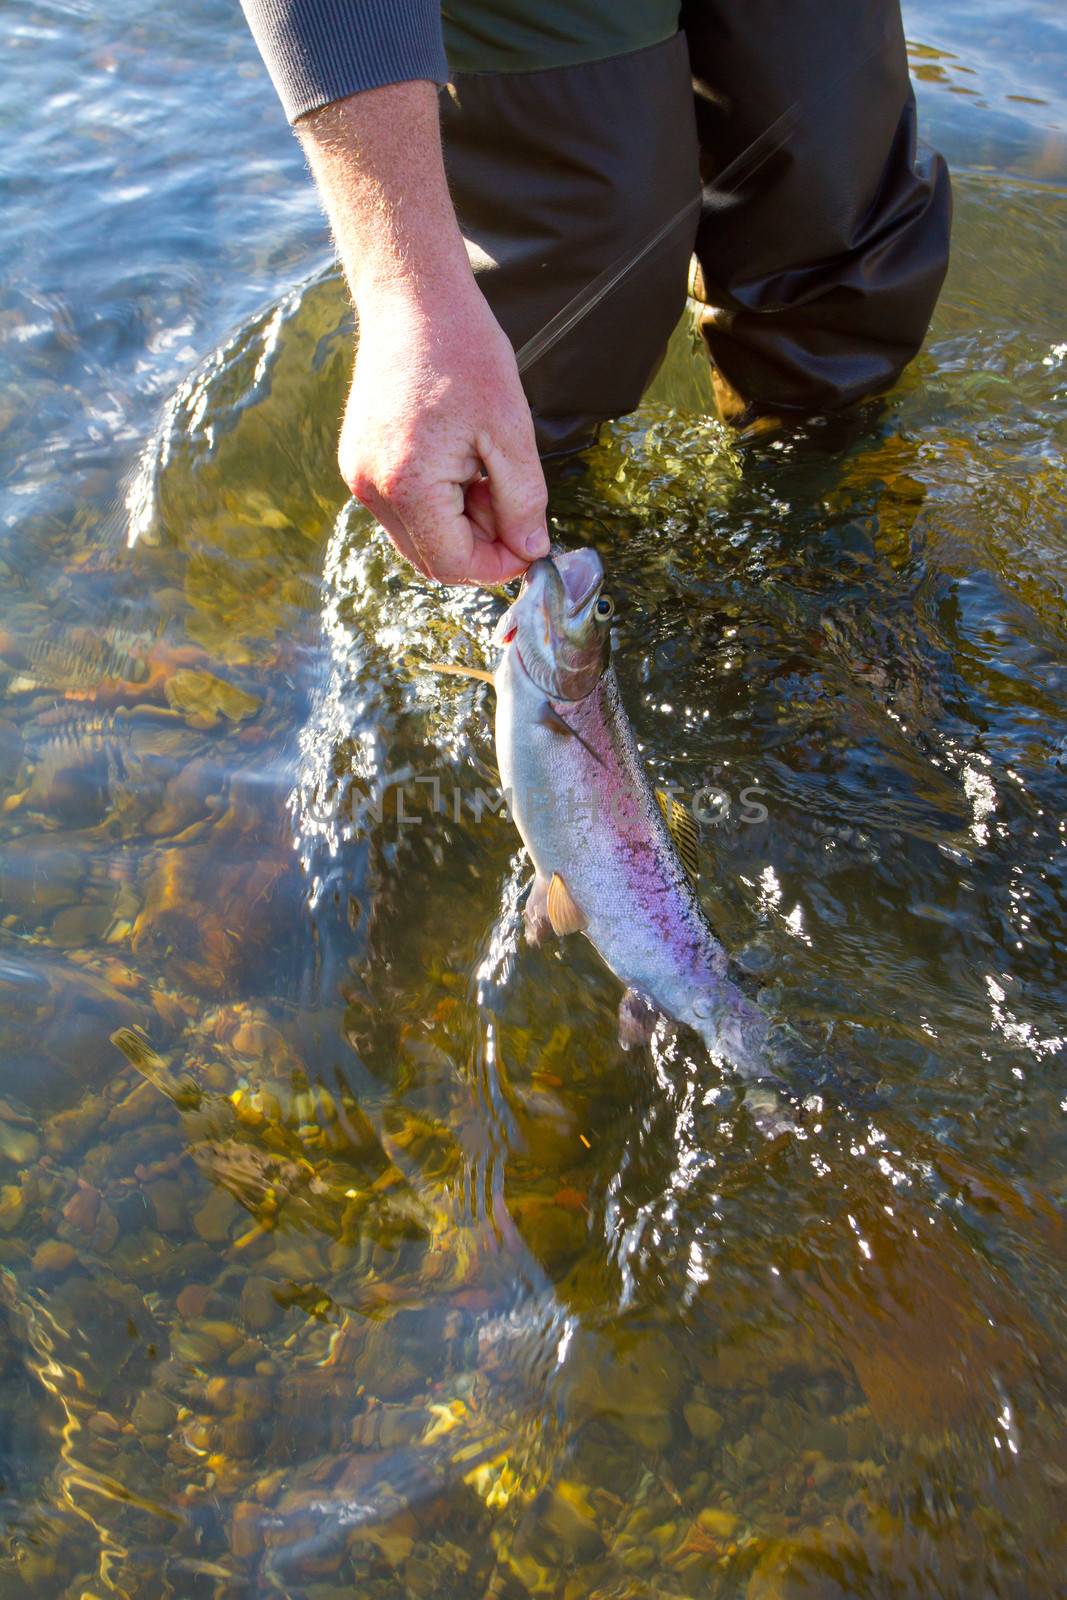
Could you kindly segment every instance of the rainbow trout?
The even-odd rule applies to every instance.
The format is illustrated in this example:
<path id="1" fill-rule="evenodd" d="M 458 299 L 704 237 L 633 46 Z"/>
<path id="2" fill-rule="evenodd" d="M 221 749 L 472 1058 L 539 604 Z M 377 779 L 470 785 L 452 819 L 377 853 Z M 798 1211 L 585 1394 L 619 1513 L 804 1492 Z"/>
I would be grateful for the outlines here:
<path id="1" fill-rule="evenodd" d="M 536 871 L 524 913 L 528 940 L 536 945 L 550 933 L 561 936 L 582 931 L 626 988 L 620 1006 L 620 1040 L 628 1046 L 650 1036 L 658 1013 L 694 1028 L 712 1054 L 749 1079 L 773 1076 L 766 1054 L 769 1021 L 728 976 L 726 956 L 705 918 L 668 824 L 669 806 L 661 806 L 643 768 L 610 661 L 611 600 L 603 591 L 604 573 L 598 553 L 587 547 L 536 561 L 528 570 L 522 591 L 500 622 L 493 640 L 504 649 L 494 675 L 497 700 L 495 735 L 499 769 L 513 817 Z"/>

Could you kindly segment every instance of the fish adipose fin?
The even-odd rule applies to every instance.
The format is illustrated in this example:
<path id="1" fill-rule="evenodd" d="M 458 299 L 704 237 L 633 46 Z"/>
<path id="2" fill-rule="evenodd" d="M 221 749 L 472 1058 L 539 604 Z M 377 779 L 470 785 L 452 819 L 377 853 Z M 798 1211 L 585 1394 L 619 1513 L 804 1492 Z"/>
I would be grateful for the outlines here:
<path id="1" fill-rule="evenodd" d="M 549 882 L 546 899 L 546 904 L 549 921 L 554 932 L 561 937 L 571 933 L 583 931 L 588 927 L 588 919 L 576 904 L 559 873 L 553 873 Z"/>
<path id="2" fill-rule="evenodd" d="M 675 797 L 658 788 L 655 792 L 657 801 L 678 854 L 686 871 L 692 879 L 696 879 L 699 872 L 698 839 L 696 822 L 690 810 Z"/>
<path id="3" fill-rule="evenodd" d="M 556 732 L 575 739 L 597 763 L 603 766 L 604 764 L 597 752 L 591 747 L 584 737 L 565 720 L 546 700 L 543 704 L 538 719 L 542 725 Z"/>

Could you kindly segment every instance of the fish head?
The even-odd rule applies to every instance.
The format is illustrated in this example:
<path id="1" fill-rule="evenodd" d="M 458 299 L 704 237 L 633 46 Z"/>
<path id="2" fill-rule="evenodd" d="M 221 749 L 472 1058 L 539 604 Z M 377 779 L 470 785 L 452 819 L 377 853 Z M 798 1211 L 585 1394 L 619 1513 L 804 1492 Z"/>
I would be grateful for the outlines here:
<path id="1" fill-rule="evenodd" d="M 524 673 L 552 701 L 578 701 L 590 694 L 607 668 L 610 656 L 610 622 L 615 606 L 603 590 L 604 569 L 597 551 L 588 547 L 551 555 L 533 562 L 526 574 L 520 595 L 501 620 L 494 638 L 507 651 L 515 651 Z"/>

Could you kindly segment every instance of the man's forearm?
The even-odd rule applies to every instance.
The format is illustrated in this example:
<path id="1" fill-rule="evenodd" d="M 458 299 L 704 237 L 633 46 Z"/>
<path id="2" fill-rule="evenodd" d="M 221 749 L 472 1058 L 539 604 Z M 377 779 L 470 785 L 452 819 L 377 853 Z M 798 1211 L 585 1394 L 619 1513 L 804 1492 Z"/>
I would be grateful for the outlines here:
<path id="1" fill-rule="evenodd" d="M 300 137 L 331 223 L 359 317 L 358 349 L 339 442 L 339 467 L 347 485 L 384 527 L 401 553 L 420 571 L 443 581 L 498 584 L 514 577 L 549 549 L 545 481 L 513 351 L 475 283 L 448 190 L 442 157 L 437 85 L 447 74 L 442 50 L 439 66 L 385 72 L 382 50 L 361 56 L 360 69 L 378 77 L 335 90 L 350 75 L 344 25 L 375 16 L 390 47 L 404 38 L 404 17 L 437 15 L 434 0 L 243 0 L 265 58 Z M 316 56 L 309 84 L 286 85 L 284 73 L 302 71 L 310 17 L 329 20 L 347 67 Z M 257 24 L 265 17 L 296 29 L 278 46 Z"/>
<path id="2" fill-rule="evenodd" d="M 472 290 L 473 279 L 447 188 L 440 142 L 437 90 L 432 83 L 422 81 L 391 84 L 324 107 L 297 122 L 298 132 L 333 228 L 345 273 L 356 305 L 387 295 L 409 296 L 414 304 Z"/>

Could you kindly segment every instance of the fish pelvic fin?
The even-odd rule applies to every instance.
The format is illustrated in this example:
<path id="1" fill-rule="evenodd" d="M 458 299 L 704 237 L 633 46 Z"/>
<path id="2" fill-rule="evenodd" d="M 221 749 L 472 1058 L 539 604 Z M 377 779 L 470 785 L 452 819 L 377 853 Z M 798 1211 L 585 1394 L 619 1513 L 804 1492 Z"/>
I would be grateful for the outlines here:
<path id="1" fill-rule="evenodd" d="M 561 937 L 571 933 L 584 931 L 588 926 L 588 919 L 575 902 L 562 877 L 557 873 L 553 873 L 549 882 L 546 899 L 546 907 L 550 924 L 554 932 Z"/>
<path id="2" fill-rule="evenodd" d="M 619 1043 L 623 1051 L 648 1044 L 654 1033 L 659 1014 L 645 995 L 632 988 L 627 988 L 619 1002 L 618 1017 Z"/>

